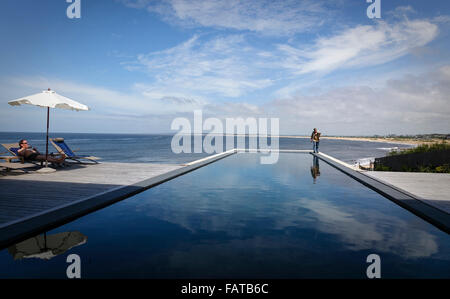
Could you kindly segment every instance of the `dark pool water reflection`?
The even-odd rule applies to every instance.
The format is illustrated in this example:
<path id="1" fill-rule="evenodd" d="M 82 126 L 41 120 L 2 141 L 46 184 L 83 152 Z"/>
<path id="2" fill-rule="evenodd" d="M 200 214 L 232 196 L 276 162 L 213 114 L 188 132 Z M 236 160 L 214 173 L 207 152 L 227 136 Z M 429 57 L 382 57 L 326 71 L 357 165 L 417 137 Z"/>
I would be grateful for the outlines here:
<path id="1" fill-rule="evenodd" d="M 83 278 L 339 278 L 366 278 L 366 257 L 373 252 L 381 257 L 381 277 L 450 277 L 450 237 L 419 218 L 323 162 L 315 161 L 310 154 L 282 153 L 277 164 L 269 165 L 259 164 L 259 154 L 242 153 L 234 155 L 153 188 L 138 195 L 86 216 L 47 233 L 47 236 L 64 232 L 81 232 L 88 240 L 72 248 L 66 244 L 63 251 L 50 259 L 32 258 L 15 259 L 7 249 L 0 252 L 1 277 L 45 277 L 66 278 L 66 257 L 73 252 L 81 257 Z"/>

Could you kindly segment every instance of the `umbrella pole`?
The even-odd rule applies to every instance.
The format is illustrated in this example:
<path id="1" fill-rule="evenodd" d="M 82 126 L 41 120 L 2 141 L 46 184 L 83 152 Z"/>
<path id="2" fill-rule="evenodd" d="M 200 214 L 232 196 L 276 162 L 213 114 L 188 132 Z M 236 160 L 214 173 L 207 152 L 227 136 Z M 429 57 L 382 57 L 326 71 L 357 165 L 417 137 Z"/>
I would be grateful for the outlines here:
<path id="1" fill-rule="evenodd" d="M 37 172 L 42 173 L 51 173 L 56 171 L 55 169 L 51 168 L 48 167 L 48 152 L 49 128 L 49 113 L 50 109 L 51 108 L 47 107 L 47 123 L 46 142 L 46 148 L 45 163 L 45 167 L 42 168 L 37 171 Z"/>
<path id="2" fill-rule="evenodd" d="M 49 113 L 50 109 L 51 108 L 47 107 L 47 124 L 46 141 L 46 163 L 45 167 L 48 167 L 48 147 L 49 131 Z"/>

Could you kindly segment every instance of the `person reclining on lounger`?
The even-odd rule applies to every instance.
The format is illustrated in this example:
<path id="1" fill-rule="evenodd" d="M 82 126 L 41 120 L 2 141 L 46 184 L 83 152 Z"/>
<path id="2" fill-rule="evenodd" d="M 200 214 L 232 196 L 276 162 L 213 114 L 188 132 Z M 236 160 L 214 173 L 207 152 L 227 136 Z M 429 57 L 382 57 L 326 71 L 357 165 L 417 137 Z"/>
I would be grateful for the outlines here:
<path id="1" fill-rule="evenodd" d="M 29 144 L 28 144 L 27 140 L 20 140 L 19 143 L 20 148 L 18 151 L 18 155 L 29 161 L 46 161 L 46 156 L 42 154 L 35 148 L 30 148 Z M 63 163 L 66 158 L 65 154 L 64 156 L 63 154 L 60 158 L 55 158 L 54 156 L 50 155 L 49 154 L 47 160 L 48 162 L 57 163 Z"/>

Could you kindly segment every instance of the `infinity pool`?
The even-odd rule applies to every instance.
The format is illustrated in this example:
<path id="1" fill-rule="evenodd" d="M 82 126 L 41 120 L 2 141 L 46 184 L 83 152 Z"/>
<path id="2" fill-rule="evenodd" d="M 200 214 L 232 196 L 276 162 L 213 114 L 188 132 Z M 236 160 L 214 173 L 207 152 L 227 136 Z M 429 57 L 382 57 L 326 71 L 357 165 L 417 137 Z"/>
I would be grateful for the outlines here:
<path id="1" fill-rule="evenodd" d="M 259 163 L 260 154 L 239 153 L 172 180 L 48 232 L 45 237 L 49 240 L 54 236 L 72 236 L 58 239 L 61 243 L 59 250 L 54 250 L 49 259 L 33 256 L 31 244 L 38 243 L 42 236 L 0 251 L 0 277 L 45 278 L 66 278 L 67 255 L 74 253 L 81 257 L 82 278 L 365 278 L 368 265 L 365 260 L 370 253 L 380 255 L 382 278 L 404 278 L 409 277 L 450 278 L 450 236 L 325 163 L 317 161 L 309 154 L 281 153 L 277 164 L 263 165 Z"/>

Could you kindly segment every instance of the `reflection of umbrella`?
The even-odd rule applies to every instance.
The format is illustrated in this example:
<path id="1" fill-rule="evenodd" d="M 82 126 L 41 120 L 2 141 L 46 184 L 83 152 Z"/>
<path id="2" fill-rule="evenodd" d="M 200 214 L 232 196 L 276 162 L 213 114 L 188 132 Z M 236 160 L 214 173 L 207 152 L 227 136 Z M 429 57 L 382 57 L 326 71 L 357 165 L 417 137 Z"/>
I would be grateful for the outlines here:
<path id="1" fill-rule="evenodd" d="M 59 108 L 63 109 L 81 111 L 86 111 L 90 109 L 87 106 L 65 97 L 58 94 L 54 91 L 49 89 L 43 92 L 26 97 L 18 99 L 8 102 L 11 106 L 19 106 L 25 104 L 33 105 L 47 108 L 47 126 L 46 149 L 46 168 L 41 170 L 41 172 L 50 172 L 55 171 L 48 168 L 48 142 L 49 120 L 49 114 L 50 108 Z"/>
<path id="2" fill-rule="evenodd" d="M 86 243 L 87 237 L 79 232 L 64 232 L 47 236 L 46 234 L 37 236 L 16 244 L 8 248 L 9 253 L 13 256 L 15 260 L 26 258 L 36 258 L 48 260 L 67 251 L 72 248 Z"/>

